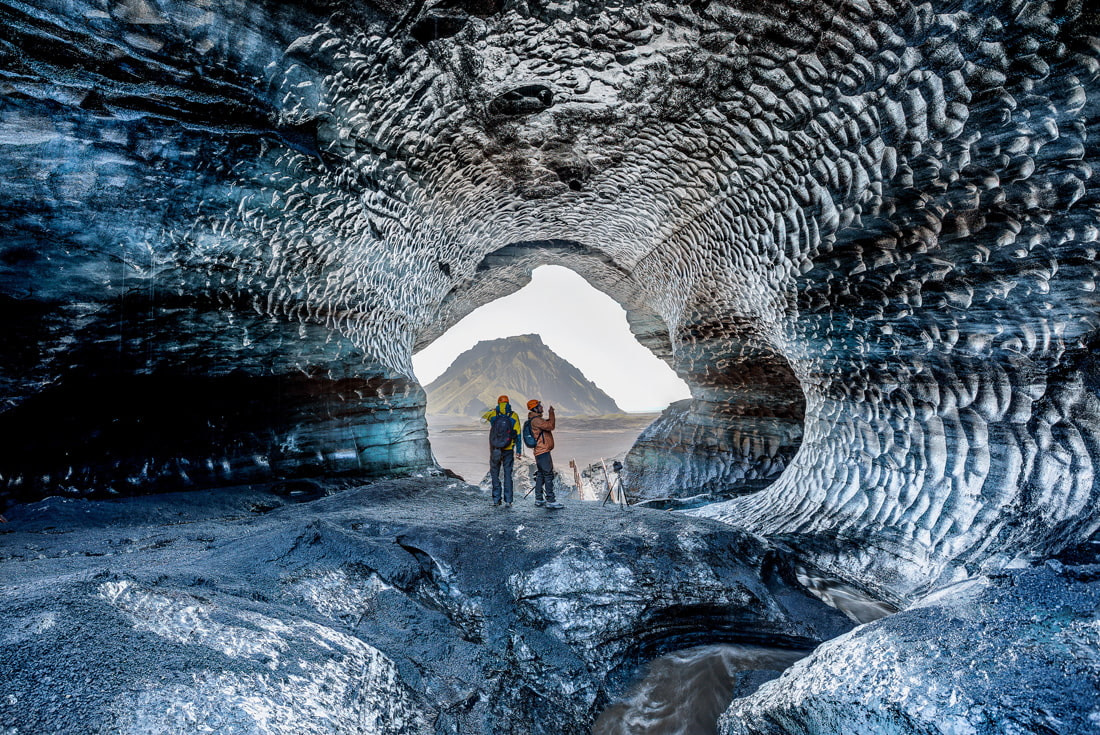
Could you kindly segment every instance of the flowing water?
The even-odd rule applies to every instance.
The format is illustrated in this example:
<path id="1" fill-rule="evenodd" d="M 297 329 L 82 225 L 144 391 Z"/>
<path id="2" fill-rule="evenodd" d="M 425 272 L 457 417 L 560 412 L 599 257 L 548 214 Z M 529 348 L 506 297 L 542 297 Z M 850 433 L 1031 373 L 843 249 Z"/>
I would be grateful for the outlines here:
<path id="1" fill-rule="evenodd" d="M 748 695 L 761 684 L 809 653 L 767 647 L 730 644 L 703 646 L 682 650 L 654 660 L 647 667 L 641 680 L 635 683 L 626 697 L 612 704 L 599 717 L 593 729 L 593 735 L 712 735 L 717 732 L 717 719 L 734 698 Z M 855 587 L 817 574 L 805 568 L 798 568 L 797 577 L 810 593 L 859 623 L 867 623 L 895 612 L 897 608 L 868 596 Z"/>
<path id="2" fill-rule="evenodd" d="M 895 612 L 897 608 L 890 604 L 870 597 L 856 587 L 835 579 L 824 577 L 804 567 L 797 567 L 796 572 L 796 579 L 814 596 L 843 613 L 853 621 L 862 624 L 872 622 Z"/>
<path id="3" fill-rule="evenodd" d="M 593 729 L 593 735 L 707 735 L 716 733 L 718 718 L 735 696 L 745 696 L 774 674 L 770 673 L 784 670 L 809 652 L 753 646 L 728 644 L 703 646 L 683 650 L 653 660 L 647 667 L 644 677 L 634 685 L 625 698 L 613 704 L 600 715 Z"/>

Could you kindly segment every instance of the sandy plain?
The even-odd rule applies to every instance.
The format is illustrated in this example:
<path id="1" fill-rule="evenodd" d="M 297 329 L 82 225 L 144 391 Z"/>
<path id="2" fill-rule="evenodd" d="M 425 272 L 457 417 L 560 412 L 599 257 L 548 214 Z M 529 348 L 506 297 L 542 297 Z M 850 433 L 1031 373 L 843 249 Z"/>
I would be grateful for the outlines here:
<path id="1" fill-rule="evenodd" d="M 554 434 L 555 446 L 553 453 L 555 468 L 560 471 L 568 471 L 568 463 L 573 458 L 581 469 L 601 459 L 610 460 L 627 452 L 644 429 L 660 415 L 656 413 L 638 413 L 601 416 L 559 416 Z M 488 425 L 478 419 L 465 417 L 428 415 L 429 442 L 440 465 L 455 472 L 471 483 L 477 484 L 487 472 L 489 459 Z"/>

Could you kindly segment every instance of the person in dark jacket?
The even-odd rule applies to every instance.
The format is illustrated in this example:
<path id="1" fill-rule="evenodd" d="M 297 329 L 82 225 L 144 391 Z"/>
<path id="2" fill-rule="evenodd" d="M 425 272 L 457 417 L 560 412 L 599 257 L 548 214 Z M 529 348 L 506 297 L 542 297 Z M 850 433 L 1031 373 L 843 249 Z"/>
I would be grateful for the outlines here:
<path id="1" fill-rule="evenodd" d="M 522 429 L 519 417 L 511 408 L 508 395 L 500 395 L 496 406 L 483 414 L 482 419 L 491 424 L 494 417 L 501 415 L 512 418 L 512 439 L 505 447 L 494 447 L 490 444 L 490 475 L 492 487 L 493 506 L 502 505 L 502 494 L 505 507 L 511 507 L 513 500 L 513 477 L 514 457 L 523 455 L 519 437 Z"/>
<path id="2" fill-rule="evenodd" d="M 562 504 L 556 501 L 553 485 L 554 473 L 551 451 L 554 447 L 553 431 L 556 427 L 555 412 L 553 406 L 549 407 L 548 418 L 542 418 L 543 408 L 540 400 L 532 399 L 527 404 L 531 429 L 537 443 L 533 449 L 537 468 L 534 488 L 536 500 L 534 505 L 554 509 L 564 508 Z"/>

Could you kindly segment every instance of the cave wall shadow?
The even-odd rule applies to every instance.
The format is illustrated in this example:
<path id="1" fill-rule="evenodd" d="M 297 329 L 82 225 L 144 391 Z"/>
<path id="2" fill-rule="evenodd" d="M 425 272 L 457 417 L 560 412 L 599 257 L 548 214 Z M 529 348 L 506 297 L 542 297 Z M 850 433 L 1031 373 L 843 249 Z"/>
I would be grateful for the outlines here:
<path id="1" fill-rule="evenodd" d="M 0 430 L 8 439 L 0 464 L 0 507 L 49 496 L 106 497 L 197 489 L 307 477 L 395 475 L 433 467 L 423 415 L 424 393 L 414 381 L 367 359 L 360 349 L 326 325 L 260 316 L 254 313 L 129 294 L 71 337 L 75 343 L 58 375 L 0 416 Z M 19 333 L 6 333 L 6 343 L 34 347 L 43 337 L 32 321 Z"/>

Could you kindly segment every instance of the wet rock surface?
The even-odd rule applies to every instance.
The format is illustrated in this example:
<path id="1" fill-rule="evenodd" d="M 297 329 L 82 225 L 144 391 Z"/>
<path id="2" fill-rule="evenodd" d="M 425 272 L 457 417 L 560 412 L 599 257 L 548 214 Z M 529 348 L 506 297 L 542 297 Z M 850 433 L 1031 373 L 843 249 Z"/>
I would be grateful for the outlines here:
<path id="1" fill-rule="evenodd" d="M 53 498 L 13 509 L 0 537 L 3 630 L 0 649 L 0 725 L 21 732 L 193 732 L 207 729 L 275 733 L 367 731 L 385 733 L 587 733 L 604 705 L 619 695 L 644 663 L 670 651 L 716 642 L 779 646 L 791 657 L 850 628 L 848 621 L 786 581 L 765 542 L 719 524 L 656 511 L 607 509 L 575 502 L 553 513 L 522 502 L 509 510 L 492 508 L 483 492 L 446 478 L 410 478 L 363 485 L 284 485 L 100 501 Z"/>
<path id="2" fill-rule="evenodd" d="M 735 701 L 721 718 L 719 731 L 725 735 L 829 735 L 845 732 L 885 735 L 920 733 L 1006 733 L 1032 734 L 1100 732 L 1096 705 L 1100 700 L 1100 654 L 1097 612 L 1100 607 L 1100 565 L 1068 566 L 1052 560 L 1036 568 L 1010 571 L 945 589 L 890 617 L 861 627 L 825 645 L 750 696 Z"/>

